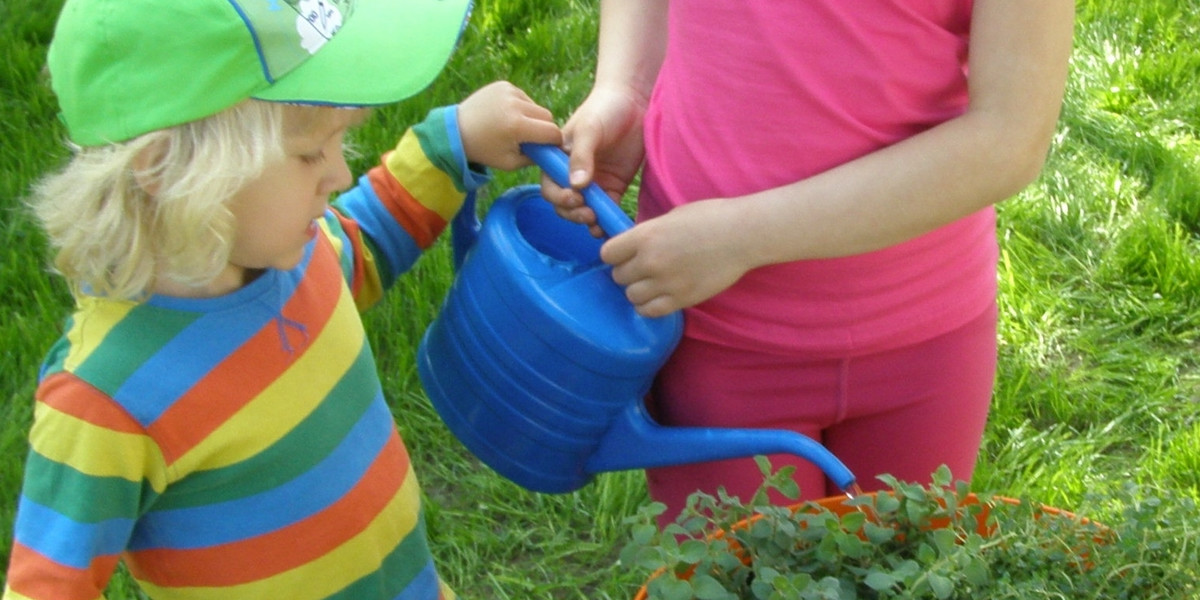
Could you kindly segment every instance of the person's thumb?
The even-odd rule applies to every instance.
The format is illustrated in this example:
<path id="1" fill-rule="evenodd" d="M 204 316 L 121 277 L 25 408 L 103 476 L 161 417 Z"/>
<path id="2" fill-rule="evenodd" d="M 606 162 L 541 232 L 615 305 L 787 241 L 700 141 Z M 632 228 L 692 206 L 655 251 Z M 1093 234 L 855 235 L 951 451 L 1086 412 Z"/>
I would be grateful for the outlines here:
<path id="1" fill-rule="evenodd" d="M 596 149 L 599 144 L 599 134 L 594 128 L 586 127 L 578 127 L 572 131 L 568 142 L 569 152 L 569 184 L 576 189 L 580 189 L 591 183 L 594 173 L 594 162 Z"/>

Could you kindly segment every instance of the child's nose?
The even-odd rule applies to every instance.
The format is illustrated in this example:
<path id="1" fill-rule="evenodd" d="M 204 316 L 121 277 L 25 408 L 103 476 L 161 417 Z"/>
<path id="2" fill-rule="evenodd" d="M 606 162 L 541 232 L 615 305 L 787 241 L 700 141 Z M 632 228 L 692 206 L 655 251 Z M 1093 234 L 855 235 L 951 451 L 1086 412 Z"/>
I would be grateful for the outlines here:
<path id="1" fill-rule="evenodd" d="M 343 154 L 337 153 L 336 158 L 328 163 L 330 168 L 325 179 L 331 193 L 347 189 L 353 184 L 353 176 Z"/>

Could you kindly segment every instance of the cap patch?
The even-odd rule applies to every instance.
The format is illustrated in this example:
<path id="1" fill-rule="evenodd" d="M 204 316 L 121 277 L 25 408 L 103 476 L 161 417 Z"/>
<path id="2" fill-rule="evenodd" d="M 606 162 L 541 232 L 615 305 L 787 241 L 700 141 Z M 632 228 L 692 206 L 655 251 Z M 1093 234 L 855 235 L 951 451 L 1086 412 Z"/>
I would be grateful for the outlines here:
<path id="1" fill-rule="evenodd" d="M 228 0 L 242 18 L 254 42 L 266 80 L 272 83 L 285 75 L 315 53 L 338 32 L 354 11 L 355 0 Z"/>
<path id="2" fill-rule="evenodd" d="M 300 0 L 295 6 L 299 13 L 295 23 L 301 38 L 301 45 L 312 55 L 340 29 L 343 21 L 342 14 L 336 2 L 329 0 Z"/>

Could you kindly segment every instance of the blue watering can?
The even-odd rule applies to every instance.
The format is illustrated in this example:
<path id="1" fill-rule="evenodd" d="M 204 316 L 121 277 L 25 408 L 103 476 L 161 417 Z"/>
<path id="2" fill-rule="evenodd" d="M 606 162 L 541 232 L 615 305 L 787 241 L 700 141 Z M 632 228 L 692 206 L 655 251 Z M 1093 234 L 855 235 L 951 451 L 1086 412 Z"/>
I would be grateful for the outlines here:
<path id="1" fill-rule="evenodd" d="M 643 401 L 655 376 L 681 338 L 683 322 L 680 312 L 656 319 L 638 315 L 599 257 L 601 243 L 583 226 L 559 218 L 535 184 L 512 188 L 495 200 L 481 229 L 471 201 L 451 223 L 457 273 L 439 314 L 424 335 L 418 350 L 418 373 L 431 402 L 449 429 L 473 454 L 499 474 L 532 491 L 555 493 L 575 491 L 601 472 L 657 467 L 774 453 L 792 453 L 815 463 L 839 488 L 850 490 L 855 477 L 833 454 L 812 439 L 791 431 L 669 427 L 660 426 L 647 414 Z M 633 226 L 631 220 L 594 183 L 582 192 L 606 234 L 612 237 Z M 567 185 L 568 157 L 554 146 L 524 144 L 521 149 L 560 185 Z"/>

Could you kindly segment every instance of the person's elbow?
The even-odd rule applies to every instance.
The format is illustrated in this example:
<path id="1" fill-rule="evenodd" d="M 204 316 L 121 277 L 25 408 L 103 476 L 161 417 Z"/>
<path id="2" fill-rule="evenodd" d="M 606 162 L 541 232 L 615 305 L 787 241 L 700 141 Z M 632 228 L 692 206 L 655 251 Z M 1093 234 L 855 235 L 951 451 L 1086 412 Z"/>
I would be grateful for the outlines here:
<path id="1" fill-rule="evenodd" d="M 1058 111 L 1055 111 L 1053 117 L 1041 119 L 1039 123 L 1029 126 L 1029 130 L 1016 143 L 1020 156 L 1013 159 L 1017 164 L 1017 183 L 1022 189 L 1035 181 L 1041 174 L 1047 161 L 1052 147 L 1058 133 Z"/>
<path id="2" fill-rule="evenodd" d="M 993 173 L 1000 188 L 1000 195 L 1006 198 L 1017 194 L 1038 179 L 1045 166 L 1058 130 L 1058 110 L 1051 114 L 1010 116 L 994 115 L 988 128 L 993 134 L 986 137 L 983 143 L 992 157 L 991 163 L 996 167 Z"/>

